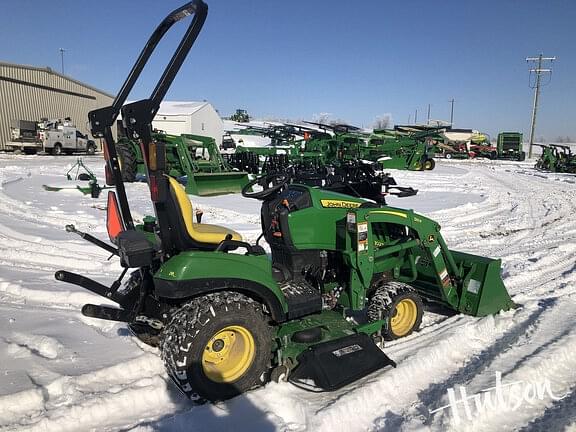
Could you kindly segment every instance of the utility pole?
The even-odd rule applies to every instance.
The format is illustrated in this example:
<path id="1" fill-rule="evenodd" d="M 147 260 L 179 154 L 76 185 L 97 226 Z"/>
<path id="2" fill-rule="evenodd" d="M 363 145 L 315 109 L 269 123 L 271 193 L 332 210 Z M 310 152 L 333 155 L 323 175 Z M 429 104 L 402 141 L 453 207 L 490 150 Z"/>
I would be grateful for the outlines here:
<path id="1" fill-rule="evenodd" d="M 427 125 L 431 124 L 430 123 L 431 106 L 431 104 L 428 104 L 427 117 Z"/>
<path id="2" fill-rule="evenodd" d="M 543 57 L 543 53 L 536 57 L 530 57 L 526 58 L 526 61 L 536 63 L 537 61 L 537 67 L 530 69 L 530 75 L 535 74 L 536 76 L 535 84 L 529 86 L 534 89 L 534 95 L 530 134 L 529 149 L 529 157 L 531 159 L 534 140 L 538 104 L 540 92 L 542 74 L 547 73 L 552 73 L 552 68 L 542 68 L 542 61 L 548 61 L 553 62 L 557 57 Z"/>
<path id="3" fill-rule="evenodd" d="M 64 74 L 64 55 L 65 49 L 61 48 L 59 49 L 61 56 L 61 73 Z"/>
<path id="4" fill-rule="evenodd" d="M 416 109 L 415 112 L 415 117 L 414 124 L 417 125 L 418 111 L 418 109 Z"/>
<path id="5" fill-rule="evenodd" d="M 406 124 L 410 125 L 411 123 L 410 124 L 411 120 L 411 114 L 409 114 L 408 119 L 408 123 Z"/>
<path id="6" fill-rule="evenodd" d="M 454 106 L 455 99 L 453 97 L 449 102 L 451 103 L 451 108 L 450 121 L 450 125 L 452 128 L 453 124 Z"/>

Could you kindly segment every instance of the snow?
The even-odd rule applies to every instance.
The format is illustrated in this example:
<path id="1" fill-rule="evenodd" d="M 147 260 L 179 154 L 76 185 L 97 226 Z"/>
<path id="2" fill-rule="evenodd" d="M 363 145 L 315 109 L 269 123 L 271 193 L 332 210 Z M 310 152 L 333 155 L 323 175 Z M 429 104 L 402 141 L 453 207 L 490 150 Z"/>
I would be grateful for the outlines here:
<path id="1" fill-rule="evenodd" d="M 285 383 L 271 383 L 225 403 L 192 407 L 178 392 L 165 373 L 158 351 L 137 341 L 123 324 L 85 318 L 79 311 L 84 303 L 106 304 L 106 300 L 80 288 L 55 281 L 53 273 L 61 269 L 80 272 L 109 285 L 122 268 L 102 250 L 63 230 L 70 223 L 105 240 L 104 216 L 105 194 L 95 200 L 75 190 L 48 192 L 41 185 L 65 184 L 64 174 L 76 160 L 68 157 L 0 155 L 0 431 L 159 431 L 250 430 L 314 431 L 519 430 L 576 430 L 576 328 L 573 323 L 576 300 L 576 180 L 574 175 L 535 172 L 532 161 L 523 162 L 470 160 L 438 162 L 437 169 L 430 172 L 390 171 L 400 185 L 420 189 L 417 196 L 405 198 L 389 197 L 390 205 L 411 208 L 438 221 L 450 248 L 502 259 L 504 282 L 519 308 L 481 319 L 462 315 L 447 317 L 427 312 L 420 332 L 385 345 L 385 352 L 398 363 L 398 368 L 382 370 L 333 393 L 309 393 Z M 191 197 L 195 206 L 204 209 L 204 222 L 227 225 L 252 242 L 259 236 L 259 202 L 234 195 L 215 197 Z M 450 408 L 449 390 L 485 397 L 493 393 L 482 391 L 495 387 L 497 372 L 504 385 L 498 403 L 490 406 Z M 136 219 L 151 212 L 146 184 L 126 185 Z M 515 394 L 531 386 L 549 386 L 550 394 L 524 399 Z M 85 162 L 100 178 L 103 174 L 101 157 L 84 157 Z"/>
<path id="2" fill-rule="evenodd" d="M 160 105 L 157 115 L 191 115 L 193 114 L 208 104 L 207 102 L 191 102 L 181 101 L 183 102 L 175 101 L 162 101 Z"/>

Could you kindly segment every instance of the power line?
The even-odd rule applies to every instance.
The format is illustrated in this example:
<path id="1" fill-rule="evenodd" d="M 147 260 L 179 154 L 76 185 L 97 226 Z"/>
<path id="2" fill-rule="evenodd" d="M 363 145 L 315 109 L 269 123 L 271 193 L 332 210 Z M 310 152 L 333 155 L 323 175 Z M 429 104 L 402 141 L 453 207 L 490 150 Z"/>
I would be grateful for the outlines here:
<path id="1" fill-rule="evenodd" d="M 549 73 L 551 80 L 552 68 L 542 68 L 542 63 L 546 61 L 552 62 L 556 60 L 556 57 L 543 57 L 543 53 L 536 57 L 530 57 L 526 58 L 526 62 L 538 63 L 534 68 L 530 69 L 530 75 L 535 74 L 535 84 L 529 86 L 534 89 L 534 95 L 530 134 L 529 149 L 529 158 L 532 158 L 532 153 L 536 123 L 537 111 L 540 92 L 540 88 L 544 85 L 540 82 L 542 74 Z M 550 80 L 544 84 L 545 85 L 550 82 Z"/>

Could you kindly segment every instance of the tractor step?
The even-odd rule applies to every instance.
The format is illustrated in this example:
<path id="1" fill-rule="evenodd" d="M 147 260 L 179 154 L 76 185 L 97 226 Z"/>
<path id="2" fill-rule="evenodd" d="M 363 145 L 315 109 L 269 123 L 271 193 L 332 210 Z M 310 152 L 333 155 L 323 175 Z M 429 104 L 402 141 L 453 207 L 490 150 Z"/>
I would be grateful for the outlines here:
<path id="1" fill-rule="evenodd" d="M 85 304 L 82 308 L 81 312 L 84 316 L 112 321 L 127 322 L 131 322 L 131 317 L 128 311 L 121 309 L 110 307 L 98 305 L 89 304 Z"/>
<path id="2" fill-rule="evenodd" d="M 309 387 L 304 380 L 313 380 L 316 387 L 326 391 L 332 391 L 351 383 L 371 373 L 388 366 L 396 367 L 396 363 L 383 353 L 367 334 L 359 333 L 311 346 L 297 357 L 298 365 L 290 375 L 289 379 L 293 384 L 303 387 Z"/>
<path id="3" fill-rule="evenodd" d="M 292 319 L 319 312 L 322 310 L 322 297 L 319 289 L 311 285 L 305 281 L 288 281 L 279 285 L 286 299 L 288 306 L 288 318 Z"/>

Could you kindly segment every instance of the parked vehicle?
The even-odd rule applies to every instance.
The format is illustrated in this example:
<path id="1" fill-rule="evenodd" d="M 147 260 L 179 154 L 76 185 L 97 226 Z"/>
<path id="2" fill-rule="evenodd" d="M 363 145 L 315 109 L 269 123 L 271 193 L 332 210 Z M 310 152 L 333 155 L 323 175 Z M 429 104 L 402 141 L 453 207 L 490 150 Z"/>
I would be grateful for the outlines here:
<path id="1" fill-rule="evenodd" d="M 498 159 L 504 159 L 521 161 L 525 161 L 526 154 L 523 150 L 523 134 L 518 132 L 502 132 L 498 134 L 497 147 Z"/>
<path id="2" fill-rule="evenodd" d="M 42 142 L 39 137 L 38 124 L 37 122 L 28 120 L 12 120 L 10 128 L 11 130 L 11 141 L 5 143 L 4 148 L 9 151 L 13 151 L 17 153 L 23 152 L 26 154 L 34 154 L 42 150 Z"/>
<path id="3" fill-rule="evenodd" d="M 46 120 L 41 125 L 40 138 L 42 142 L 44 151 L 54 155 L 71 154 L 75 152 L 85 152 L 90 155 L 94 154 L 97 149 L 96 143 L 80 132 L 68 118 L 63 121 L 59 120 Z"/>

